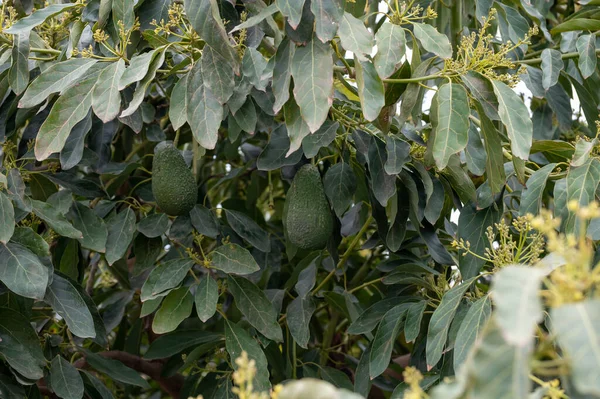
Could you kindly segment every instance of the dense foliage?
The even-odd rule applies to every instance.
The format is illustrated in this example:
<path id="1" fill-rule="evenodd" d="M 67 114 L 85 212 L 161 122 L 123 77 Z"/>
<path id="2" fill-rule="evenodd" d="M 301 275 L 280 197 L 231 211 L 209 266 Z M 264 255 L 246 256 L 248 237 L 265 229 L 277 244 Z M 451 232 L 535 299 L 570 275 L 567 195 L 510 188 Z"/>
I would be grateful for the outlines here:
<path id="1" fill-rule="evenodd" d="M 321 0 L 98 0 L 76 1 L 0 0 L 0 398 L 225 397 L 264 398 L 307 389 L 309 396 L 420 398 L 600 398 L 600 312 L 598 264 L 600 156 L 598 140 L 600 0 L 429 1 Z M 313 382 L 280 388 L 289 379 L 318 378 L 343 390 Z"/>

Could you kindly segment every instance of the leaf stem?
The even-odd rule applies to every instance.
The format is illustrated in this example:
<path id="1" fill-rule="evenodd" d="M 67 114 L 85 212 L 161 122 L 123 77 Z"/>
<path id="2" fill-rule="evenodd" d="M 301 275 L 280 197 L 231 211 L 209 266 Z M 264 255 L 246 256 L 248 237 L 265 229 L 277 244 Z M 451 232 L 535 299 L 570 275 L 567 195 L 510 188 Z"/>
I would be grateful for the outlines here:
<path id="1" fill-rule="evenodd" d="M 418 77 L 408 78 L 398 79 L 394 79 L 390 78 L 381 80 L 385 83 L 395 83 L 399 84 L 408 83 L 416 83 L 424 81 L 439 78 L 443 76 L 439 74 L 431 74 L 433 75 L 429 75 Z"/>
<path id="2" fill-rule="evenodd" d="M 542 62 L 542 58 L 531 58 L 533 59 L 529 59 L 516 61 L 517 63 L 527 65 L 533 65 L 538 64 Z M 568 53 L 565 53 L 561 55 L 561 59 L 565 60 L 579 57 L 579 53 L 577 52 L 572 52 Z M 595 55 L 600 55 L 600 49 L 596 49 L 595 53 L 597 54 Z"/>

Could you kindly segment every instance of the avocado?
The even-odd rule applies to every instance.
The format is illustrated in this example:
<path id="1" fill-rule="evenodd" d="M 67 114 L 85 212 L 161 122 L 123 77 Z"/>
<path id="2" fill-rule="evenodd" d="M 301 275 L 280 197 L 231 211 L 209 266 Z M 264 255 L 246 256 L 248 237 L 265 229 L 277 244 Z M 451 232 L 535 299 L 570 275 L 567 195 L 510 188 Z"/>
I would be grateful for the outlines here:
<path id="1" fill-rule="evenodd" d="M 197 186 L 193 175 L 187 166 L 180 152 L 173 146 L 168 144 L 162 145 L 155 150 L 152 169 L 152 190 L 157 204 L 167 215 L 176 216 L 187 214 L 195 205 L 197 201 Z"/>
<path id="2" fill-rule="evenodd" d="M 308 163 L 299 169 L 287 194 L 284 214 L 287 237 L 292 244 L 302 249 L 321 249 L 325 247 L 333 231 L 333 220 L 331 210 L 325 194 L 318 168 Z"/>

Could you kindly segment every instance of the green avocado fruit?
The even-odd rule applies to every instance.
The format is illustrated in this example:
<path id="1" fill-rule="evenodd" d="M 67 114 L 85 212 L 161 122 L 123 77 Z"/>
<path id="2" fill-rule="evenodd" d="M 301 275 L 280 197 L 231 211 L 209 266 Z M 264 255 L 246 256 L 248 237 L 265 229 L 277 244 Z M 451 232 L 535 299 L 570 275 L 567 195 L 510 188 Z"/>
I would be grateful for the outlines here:
<path id="1" fill-rule="evenodd" d="M 287 194 L 284 215 L 287 238 L 298 248 L 311 250 L 324 248 L 333 232 L 333 219 L 329 204 L 325 194 L 319 171 L 315 166 L 308 164 L 299 169 Z"/>
<path id="2" fill-rule="evenodd" d="M 157 204 L 167 215 L 176 216 L 187 214 L 195 205 L 197 201 L 197 186 L 193 175 L 191 171 L 187 166 L 183 157 L 179 151 L 173 145 L 164 145 L 155 150 L 152 169 L 152 190 Z"/>

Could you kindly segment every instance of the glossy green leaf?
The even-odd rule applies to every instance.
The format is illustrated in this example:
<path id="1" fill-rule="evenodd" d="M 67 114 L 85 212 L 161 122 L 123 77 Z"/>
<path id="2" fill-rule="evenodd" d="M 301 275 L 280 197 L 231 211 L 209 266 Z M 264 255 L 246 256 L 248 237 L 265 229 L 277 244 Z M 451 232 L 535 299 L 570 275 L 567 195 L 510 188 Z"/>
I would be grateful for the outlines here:
<path id="1" fill-rule="evenodd" d="M 486 162 L 486 177 L 492 192 L 493 193 L 498 193 L 504 188 L 506 177 L 504 167 L 504 157 L 502 149 L 501 137 L 494 124 L 488 116 L 485 111 L 482 110 L 483 106 L 477 102 L 476 107 L 481 123 L 480 130 L 484 143 L 484 147 L 487 155 Z"/>
<path id="2" fill-rule="evenodd" d="M 186 74 L 179 79 L 175 85 L 171 94 L 171 102 L 169 108 L 169 116 L 173 129 L 177 130 L 183 126 L 187 121 L 187 107 L 186 109 L 187 83 L 188 75 Z"/>
<path id="3" fill-rule="evenodd" d="M 580 207 L 586 206 L 595 200 L 595 193 L 597 188 L 600 183 L 600 161 L 595 158 L 591 158 L 581 166 L 569 168 L 566 180 L 566 204 L 575 200 Z M 567 209 L 563 222 L 563 227 L 565 232 L 575 234 L 579 231 L 582 221 L 577 218 L 576 212 Z M 565 212 L 564 207 L 562 211 Z"/>
<path id="4" fill-rule="evenodd" d="M 152 327 L 153 332 L 160 334 L 167 333 L 173 331 L 191 314 L 194 302 L 194 298 L 189 291 L 189 287 L 181 287 L 170 292 L 164 299 L 153 320 Z"/>
<path id="5" fill-rule="evenodd" d="M 225 209 L 225 213 L 227 221 L 233 230 L 241 237 L 253 246 L 261 251 L 266 252 L 270 251 L 270 242 L 268 233 L 251 218 L 243 213 L 237 211 Z"/>
<path id="6" fill-rule="evenodd" d="M 302 158 L 302 151 L 297 151 L 289 156 L 286 156 L 290 147 L 290 142 L 285 125 L 279 125 L 271 134 L 269 142 L 257 159 L 257 166 L 258 170 L 266 171 L 279 169 L 284 166 L 294 165 Z M 315 134 L 306 137 L 311 137 Z"/>
<path id="7" fill-rule="evenodd" d="M 171 290 L 179 285 L 193 265 L 193 261 L 186 259 L 174 259 L 160 264 L 152 270 L 143 286 L 141 290 L 141 300 L 145 301 L 159 297 L 166 296 Z"/>
<path id="8" fill-rule="evenodd" d="M 46 7 L 40 9 L 34 12 L 30 15 L 21 19 L 15 23 L 3 32 L 15 35 L 30 31 L 34 28 L 40 25 L 47 19 L 66 11 L 68 11 L 82 6 L 80 4 L 70 3 L 64 4 L 52 4 Z"/>
<path id="9" fill-rule="evenodd" d="M 51 228 L 61 235 L 67 237 L 77 239 L 83 238 L 82 232 L 69 223 L 63 214 L 61 214 L 58 210 L 48 203 L 36 200 L 32 200 L 33 213 L 41 219 Z"/>
<path id="10" fill-rule="evenodd" d="M 506 128 L 511 145 L 513 155 L 527 161 L 532 142 L 533 126 L 527 108 L 516 93 L 504 83 L 493 80 L 492 84 L 499 103 L 499 115 Z"/>
<path id="11" fill-rule="evenodd" d="M 413 23 L 414 30 L 414 34 L 421 44 L 426 50 L 431 52 L 443 59 L 447 59 L 452 57 L 452 48 L 449 40 L 447 36 L 439 32 L 431 25 L 422 23 Z"/>
<path id="12" fill-rule="evenodd" d="M 234 76 L 233 71 L 224 58 L 209 46 L 206 46 L 203 50 L 201 60 L 201 67 L 203 76 L 203 80 L 211 91 L 217 100 L 222 104 L 226 103 L 233 93 L 234 87 Z"/>
<path id="13" fill-rule="evenodd" d="M 406 40 L 404 30 L 398 25 L 388 23 L 384 23 L 377 31 L 375 37 L 378 49 L 373 61 L 376 70 L 381 79 L 389 78 L 398 68 L 405 54 Z"/>
<path id="14" fill-rule="evenodd" d="M 134 212 L 129 207 L 108 220 L 107 225 L 108 237 L 106 243 L 106 259 L 110 266 L 111 265 L 120 259 L 124 257 L 136 231 L 136 217 Z"/>
<path id="15" fill-rule="evenodd" d="M 201 63 L 196 63 L 190 72 L 187 81 L 187 92 L 186 97 L 187 115 L 187 119 L 196 140 L 201 146 L 207 149 L 214 149 L 218 138 L 218 130 L 220 126 L 223 114 L 223 108 L 212 92 L 204 83 L 201 68 Z M 209 0 L 201 0 L 204 2 Z"/>
<path id="16" fill-rule="evenodd" d="M 114 380 L 148 389 L 151 387 L 146 380 L 136 371 L 131 368 L 124 365 L 121 361 L 104 357 L 101 355 L 86 351 L 86 361 L 90 366 L 99 372 L 105 374 Z"/>
<path id="17" fill-rule="evenodd" d="M 211 266 L 216 269 L 228 273 L 242 275 L 251 274 L 261 269 L 248 250 L 233 243 L 229 243 L 218 247 L 213 251 L 211 253 Z"/>
<path id="18" fill-rule="evenodd" d="M 259 51 L 253 48 L 249 48 L 244 52 L 244 56 L 242 60 L 242 71 L 244 78 L 248 80 L 251 84 L 258 88 L 261 84 L 262 76 L 264 72 L 267 65 L 267 61 Z"/>
<path id="19" fill-rule="evenodd" d="M 55 394 L 61 398 L 66 399 L 82 399 L 84 392 L 84 383 L 77 369 L 70 363 L 59 355 L 57 355 L 52 361 L 50 365 L 50 383 Z"/>
<path id="20" fill-rule="evenodd" d="M 310 322 L 313 314 L 316 308 L 314 301 L 311 297 L 305 298 L 298 296 L 288 306 L 286 312 L 287 318 L 286 316 L 287 323 L 290 333 L 294 339 L 295 342 L 301 347 L 306 349 L 310 338 Z"/>
<path id="21" fill-rule="evenodd" d="M 461 77 L 462 81 L 473 96 L 480 104 L 488 118 L 492 120 L 500 120 L 498 113 L 498 108 L 499 106 L 498 101 L 495 95 L 490 81 L 480 74 L 474 71 L 470 71 Z"/>
<path id="22" fill-rule="evenodd" d="M 305 1 L 303 0 L 276 0 L 274 4 L 276 4 L 281 13 L 286 17 L 289 24 L 293 29 L 296 29 L 300 22 L 302 16 L 302 12 Z"/>
<path id="23" fill-rule="evenodd" d="M 369 370 L 371 380 L 384 372 L 388 368 L 392 353 L 394 343 L 403 325 L 407 310 L 405 306 L 398 305 L 386 312 L 380 323 L 371 347 Z"/>
<path id="24" fill-rule="evenodd" d="M 0 191 L 0 243 L 5 244 L 10 240 L 14 232 L 15 226 L 15 218 L 14 209 L 12 203 L 8 197 L 4 193 Z"/>
<path id="25" fill-rule="evenodd" d="M 162 335 L 152 342 L 143 357 L 148 360 L 161 359 L 167 358 L 177 354 L 189 348 L 203 344 L 223 340 L 223 335 L 195 329 L 185 329 Z"/>
<path id="26" fill-rule="evenodd" d="M 68 170 L 73 168 L 79 164 L 82 161 L 86 138 L 90 132 L 92 125 L 92 113 L 88 111 L 88 115 L 74 126 L 66 141 L 64 146 L 60 153 L 60 161 L 62 170 Z"/>
<path id="27" fill-rule="evenodd" d="M 214 238 L 218 237 L 219 231 L 219 224 L 217 219 L 213 212 L 205 207 L 199 204 L 197 204 L 190 212 L 190 216 L 191 222 L 195 229 L 200 233 L 209 237 Z"/>
<path id="28" fill-rule="evenodd" d="M 16 311 L 5 307 L 0 307 L 0 353 L 8 364 L 24 377 L 33 380 L 41 379 L 44 375 L 43 368 L 46 362 L 36 332 L 31 325 L 28 318 Z"/>
<path id="29" fill-rule="evenodd" d="M 277 314 L 263 291 L 247 279 L 230 275 L 227 279 L 229 289 L 235 300 L 236 305 L 251 325 L 268 338 L 280 342 L 282 341 L 282 332 L 277 320 Z"/>
<path id="30" fill-rule="evenodd" d="M 94 321 L 91 313 L 84 299 L 73 284 L 73 282 L 55 273 L 51 283 L 48 287 L 44 299 L 52 308 L 57 313 L 65 320 L 70 331 L 76 336 L 83 338 L 92 338 L 96 337 L 96 332 L 94 326 Z"/>
<path id="31" fill-rule="evenodd" d="M 138 54 L 131 59 L 129 65 L 121 76 L 118 89 L 122 90 L 131 84 L 140 81 L 146 76 L 153 61 L 162 51 L 162 49 L 156 49 L 145 53 Z"/>
<path id="32" fill-rule="evenodd" d="M 119 61 L 113 63 L 102 71 L 99 75 L 97 83 L 94 87 L 92 95 L 92 107 L 96 116 L 105 123 L 109 122 L 117 117 L 120 111 L 121 103 L 121 97 L 118 86 L 121 78 L 125 70 L 125 62 L 120 58 Z"/>
<path id="33" fill-rule="evenodd" d="M 102 381 L 90 373 L 83 370 L 79 370 L 80 374 L 84 382 L 84 387 L 90 395 L 95 398 L 106 399 L 114 399 L 112 392 L 106 386 Z M 98 396 L 92 396 L 97 392 Z"/>
<path id="34" fill-rule="evenodd" d="M 34 253 L 37 257 L 44 257 L 49 255 L 50 251 L 48 243 L 44 240 L 42 236 L 33 231 L 30 227 L 16 227 L 13 235 L 11 239 L 13 243 L 19 244 L 25 247 Z"/>
<path id="35" fill-rule="evenodd" d="M 335 139 L 337 131 L 340 125 L 339 122 L 333 122 L 326 120 L 320 128 L 315 132 L 305 137 L 302 142 L 302 148 L 304 153 L 307 158 L 312 158 L 316 156 L 321 148 L 329 146 Z"/>
<path id="36" fill-rule="evenodd" d="M 584 34 L 577 39 L 576 45 L 577 51 L 579 55 L 578 63 L 579 69 L 584 79 L 588 78 L 595 72 L 597 63 L 596 44 L 596 39 L 595 35 L 589 34 Z"/>
<path id="37" fill-rule="evenodd" d="M 561 53 L 557 50 L 547 48 L 542 51 L 541 56 L 542 61 L 541 65 L 542 73 L 542 84 L 545 90 L 547 90 L 556 84 L 560 75 L 560 72 L 564 69 L 564 65 L 563 61 L 561 57 Z"/>
<path id="38" fill-rule="evenodd" d="M 235 27 L 230 33 L 230 34 L 243 29 L 247 29 L 253 27 L 257 25 L 278 11 L 278 3 L 281 3 L 276 1 L 270 5 L 263 8 L 256 14 L 250 17 L 245 21 Z M 292 4 L 291 7 L 295 7 L 295 4 Z M 302 7 L 300 7 L 300 12 L 302 11 Z"/>
<path id="39" fill-rule="evenodd" d="M 414 342 L 418 336 L 421 330 L 421 325 L 425 310 L 429 302 L 424 300 L 423 301 L 415 302 L 408 308 L 404 331 L 406 342 Z"/>
<path id="40" fill-rule="evenodd" d="M 427 364 L 433 366 L 438 363 L 442 355 L 447 339 L 449 329 L 458 307 L 465 293 L 470 287 L 477 277 L 466 280 L 461 284 L 457 284 L 444 294 L 441 302 L 434 312 L 430 320 L 427 334 L 426 355 Z"/>
<path id="41" fill-rule="evenodd" d="M 320 41 L 324 43 L 333 39 L 338 28 L 338 24 L 342 19 L 344 12 L 344 0 L 311 0 L 311 10 L 315 18 L 315 32 Z"/>
<path id="42" fill-rule="evenodd" d="M 157 71 L 164 62 L 165 58 L 165 51 L 159 51 L 157 55 L 152 60 L 149 66 L 147 74 L 139 82 L 136 88 L 132 99 L 129 103 L 127 108 L 123 110 L 119 116 L 121 118 L 125 118 L 133 115 L 142 103 L 146 95 L 146 91 L 154 79 Z"/>
<path id="43" fill-rule="evenodd" d="M 270 389 L 268 362 L 266 357 L 259 343 L 244 329 L 234 324 L 228 320 L 225 320 L 225 329 L 226 349 L 232 359 L 236 359 L 241 356 L 243 350 L 248 354 L 248 358 L 255 361 L 257 371 L 255 377 L 254 384 L 256 391 L 264 391 Z M 237 369 L 237 364 L 233 361 L 234 369 Z"/>
<path id="44" fill-rule="evenodd" d="M 309 128 L 305 121 L 302 118 L 300 109 L 293 98 L 288 100 L 286 104 L 283 107 L 284 116 L 287 130 L 290 141 L 290 147 L 286 155 L 287 157 L 298 150 L 302 144 L 303 139 L 311 133 Z"/>
<path id="45" fill-rule="evenodd" d="M 257 119 L 256 109 L 253 101 L 251 98 L 247 98 L 243 105 L 237 110 L 234 116 L 235 121 L 238 126 L 244 131 L 250 134 L 254 134 L 256 129 Z"/>
<path id="46" fill-rule="evenodd" d="M 375 69 L 374 65 L 369 61 L 360 61 L 355 57 L 355 65 L 356 79 L 358 88 L 358 92 L 361 104 L 361 108 L 364 116 L 368 121 L 374 121 L 379 115 L 385 104 L 385 88 Z"/>
<path id="47" fill-rule="evenodd" d="M 554 27 L 551 31 L 552 34 L 575 31 L 583 30 L 590 31 L 596 31 L 600 29 L 600 20 L 587 18 L 573 18 L 558 25 Z"/>
<path id="48" fill-rule="evenodd" d="M 303 117 L 312 132 L 315 132 L 323 123 L 327 117 L 331 105 L 333 101 L 333 60 L 331 47 L 314 38 L 305 45 L 307 46 L 297 48 L 293 57 L 293 61 L 291 65 L 291 72 L 294 79 L 294 95 Z"/>
<path id="49" fill-rule="evenodd" d="M 106 246 L 108 235 L 108 231 L 106 225 L 103 220 L 98 217 L 90 208 L 76 201 L 69 212 L 68 216 L 74 227 L 82 232 L 83 237 L 78 239 L 82 246 L 91 250 L 102 253 L 106 252 Z"/>
<path id="50" fill-rule="evenodd" d="M 16 243 L 0 244 L 0 280 L 13 292 L 19 295 L 29 298 L 39 299 L 43 298 L 49 279 L 49 271 L 47 267 L 43 265 L 38 257 L 25 246 Z"/>
<path id="51" fill-rule="evenodd" d="M 18 95 L 24 92 L 29 82 L 29 64 L 30 40 L 29 42 L 30 32 L 26 31 L 13 36 L 12 61 L 12 65 L 8 73 L 8 77 L 10 86 L 14 92 Z"/>
<path id="52" fill-rule="evenodd" d="M 166 214 L 152 214 L 147 216 L 140 221 L 137 226 L 137 230 L 149 238 L 159 237 L 166 232 L 169 223 L 169 219 Z"/>
<path id="53" fill-rule="evenodd" d="M 112 14 L 113 24 L 115 27 L 119 26 L 120 21 L 124 26 L 125 30 L 130 29 L 133 25 L 135 17 L 134 12 L 134 5 L 131 1 L 127 0 L 112 0 Z"/>
<path id="54" fill-rule="evenodd" d="M 278 113 L 289 98 L 289 88 L 291 79 L 292 65 L 296 48 L 293 42 L 286 37 L 278 46 L 275 56 L 275 64 L 273 72 L 272 90 L 275 98 L 273 106 L 273 112 Z M 292 3 L 296 3 L 298 1 L 288 0 Z"/>
<path id="55" fill-rule="evenodd" d="M 340 218 L 352 202 L 357 186 L 356 178 L 350 165 L 345 162 L 339 162 L 328 169 L 324 177 L 323 182 L 326 194 L 337 216 Z"/>
<path id="56" fill-rule="evenodd" d="M 373 36 L 367 29 L 364 24 L 365 23 L 346 11 L 340 21 L 338 33 L 342 45 L 344 49 L 353 53 L 361 61 L 366 61 L 366 56 L 370 54 L 373 46 Z"/>
<path id="57" fill-rule="evenodd" d="M 454 369 L 459 370 L 466 360 L 470 350 L 476 341 L 490 316 L 492 311 L 490 297 L 486 295 L 473 303 L 462 322 L 458 331 L 454 347 L 453 359 Z"/>
<path id="58" fill-rule="evenodd" d="M 519 210 L 519 214 L 524 216 L 529 213 L 537 216 L 542 208 L 543 191 L 544 192 L 548 178 L 550 174 L 556 166 L 554 162 L 539 169 L 533 173 L 531 175 L 527 181 L 527 186 L 523 191 L 521 195 L 521 200 Z"/>
<path id="59" fill-rule="evenodd" d="M 448 83 L 440 87 L 436 96 L 437 100 L 437 106 L 436 111 L 432 117 L 432 122 L 435 127 L 435 132 L 433 138 L 433 156 L 439 169 L 443 169 L 447 166 L 450 156 L 457 153 L 466 147 L 468 140 L 469 120 L 468 116 L 470 112 L 468 102 L 467 93 L 463 86 L 459 84 Z"/>
<path id="60" fill-rule="evenodd" d="M 198 316 L 202 322 L 206 322 L 215 314 L 217 306 L 219 294 L 218 291 L 218 286 L 216 281 L 208 274 L 202 278 L 196 290 L 194 299 L 195 301 L 196 311 Z"/>
<path id="61" fill-rule="evenodd" d="M 378 138 L 372 137 L 370 141 L 368 152 L 368 165 L 371 178 L 370 179 L 371 188 L 375 197 L 381 205 L 386 206 L 389 200 L 396 192 L 396 176 L 385 173 L 385 165 L 387 162 L 387 156 L 386 145 Z"/>

